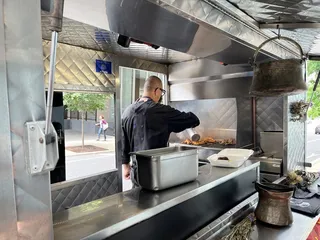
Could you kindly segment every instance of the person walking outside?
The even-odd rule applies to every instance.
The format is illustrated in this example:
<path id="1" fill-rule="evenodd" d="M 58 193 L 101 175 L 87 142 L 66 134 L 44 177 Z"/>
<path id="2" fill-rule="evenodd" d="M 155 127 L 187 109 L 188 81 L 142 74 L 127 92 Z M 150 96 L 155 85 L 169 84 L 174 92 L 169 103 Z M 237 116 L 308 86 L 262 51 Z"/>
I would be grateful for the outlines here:
<path id="1" fill-rule="evenodd" d="M 100 120 L 100 122 L 95 125 L 99 126 L 98 135 L 97 141 L 101 140 L 100 139 L 100 136 L 103 132 L 104 136 L 104 140 L 106 141 L 106 133 L 108 128 L 108 124 L 104 118 L 105 117 L 101 115 L 99 118 Z"/>

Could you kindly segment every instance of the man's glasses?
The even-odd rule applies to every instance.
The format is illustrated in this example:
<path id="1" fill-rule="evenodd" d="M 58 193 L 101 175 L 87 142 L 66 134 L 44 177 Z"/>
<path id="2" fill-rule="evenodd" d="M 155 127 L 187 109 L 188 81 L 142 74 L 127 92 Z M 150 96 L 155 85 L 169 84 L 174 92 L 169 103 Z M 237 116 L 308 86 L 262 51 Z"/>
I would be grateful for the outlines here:
<path id="1" fill-rule="evenodd" d="M 162 96 L 164 96 L 166 94 L 166 90 L 165 90 L 161 88 L 156 88 L 155 91 L 159 90 L 158 89 L 162 92 Z"/>

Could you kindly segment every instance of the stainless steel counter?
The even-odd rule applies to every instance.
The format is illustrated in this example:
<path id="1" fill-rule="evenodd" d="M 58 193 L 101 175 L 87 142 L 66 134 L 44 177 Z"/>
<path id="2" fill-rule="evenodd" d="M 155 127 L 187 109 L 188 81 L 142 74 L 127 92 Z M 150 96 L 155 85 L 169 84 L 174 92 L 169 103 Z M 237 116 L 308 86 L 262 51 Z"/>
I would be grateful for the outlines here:
<path id="1" fill-rule="evenodd" d="M 251 240 L 305 240 L 309 235 L 318 220 L 320 215 L 314 218 L 308 217 L 298 213 L 293 212 L 293 219 L 294 221 L 292 225 L 288 227 L 272 227 L 268 225 L 258 222 L 254 227 L 250 237 Z M 216 240 L 220 239 L 229 231 L 231 226 L 236 222 L 253 212 L 257 204 L 258 200 L 258 192 L 252 196 L 241 203 L 229 211 L 218 219 L 211 223 L 189 238 L 188 240 Z"/>
<path id="2" fill-rule="evenodd" d="M 63 240 L 66 239 L 70 240 L 75 239 L 103 239 L 151 217 L 185 201 L 192 198 L 244 173 L 259 167 L 259 162 L 253 162 L 249 160 L 241 167 L 237 169 L 215 168 L 210 165 L 206 165 L 199 168 L 199 175 L 196 181 L 166 190 L 158 192 L 152 192 L 143 190 L 139 188 L 117 194 L 63 211 L 58 213 L 53 216 L 54 226 L 54 231 L 55 239 Z"/>

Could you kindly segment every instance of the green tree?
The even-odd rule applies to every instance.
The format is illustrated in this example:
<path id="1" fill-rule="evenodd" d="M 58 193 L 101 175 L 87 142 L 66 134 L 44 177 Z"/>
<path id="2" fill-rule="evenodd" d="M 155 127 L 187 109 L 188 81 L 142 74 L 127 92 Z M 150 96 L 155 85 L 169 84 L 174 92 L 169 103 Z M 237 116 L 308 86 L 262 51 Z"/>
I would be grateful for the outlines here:
<path id="1" fill-rule="evenodd" d="M 317 76 L 319 71 L 320 71 L 320 61 L 308 61 L 307 68 L 307 75 L 309 76 L 313 74 L 314 75 L 313 79 L 309 81 L 308 86 L 307 99 L 309 100 L 311 96 L 315 82 Z M 312 119 L 319 117 L 320 117 L 320 84 L 319 84 L 313 96 L 312 102 L 312 106 L 308 111 L 308 116 Z"/>
<path id="2" fill-rule="evenodd" d="M 66 105 L 67 109 L 71 111 L 78 111 L 81 113 L 82 123 L 82 147 L 84 147 L 84 117 L 86 112 L 90 112 L 93 113 L 97 110 L 103 110 L 105 107 L 106 100 L 111 96 L 109 95 L 100 94 L 80 93 L 65 93 L 63 98 L 64 100 L 64 105 Z"/>

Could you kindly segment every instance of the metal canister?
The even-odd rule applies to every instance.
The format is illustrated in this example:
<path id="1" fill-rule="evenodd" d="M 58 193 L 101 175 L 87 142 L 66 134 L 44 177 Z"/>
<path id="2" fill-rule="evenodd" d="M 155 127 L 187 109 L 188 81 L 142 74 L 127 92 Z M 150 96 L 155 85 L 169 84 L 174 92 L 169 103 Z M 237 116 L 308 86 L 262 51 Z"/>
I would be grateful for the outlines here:
<path id="1" fill-rule="evenodd" d="M 287 226 L 293 223 L 293 217 L 290 206 L 290 200 L 293 194 L 294 189 L 293 188 L 281 185 L 269 183 L 263 183 L 263 184 L 256 182 L 256 189 L 259 194 L 259 200 L 258 205 L 255 211 L 256 218 L 261 221 L 272 225 L 279 226 Z"/>
<path id="2" fill-rule="evenodd" d="M 193 141 L 199 141 L 200 139 L 200 135 L 194 130 L 196 129 L 190 128 L 185 130 L 187 131 L 186 132 L 190 140 L 191 139 Z"/>

